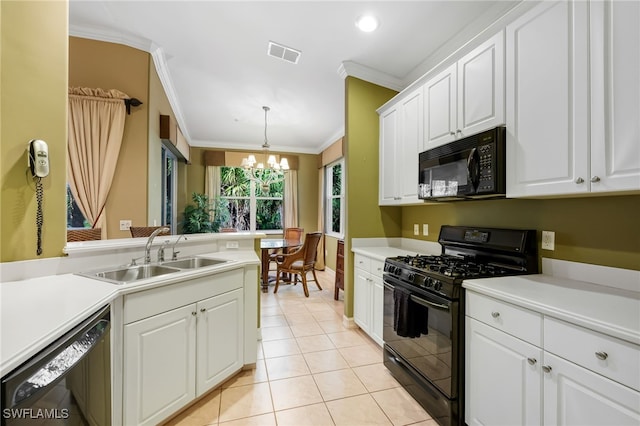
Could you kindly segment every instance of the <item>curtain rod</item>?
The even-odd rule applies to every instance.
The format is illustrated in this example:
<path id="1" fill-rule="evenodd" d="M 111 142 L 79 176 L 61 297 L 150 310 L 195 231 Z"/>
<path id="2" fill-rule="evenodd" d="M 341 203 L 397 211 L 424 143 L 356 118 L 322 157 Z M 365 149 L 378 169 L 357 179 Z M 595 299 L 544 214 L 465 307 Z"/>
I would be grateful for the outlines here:
<path id="1" fill-rule="evenodd" d="M 126 107 L 127 115 L 130 115 L 131 111 L 131 106 L 137 107 L 143 104 L 139 99 L 135 98 L 131 98 L 127 99 L 123 99 Z"/>

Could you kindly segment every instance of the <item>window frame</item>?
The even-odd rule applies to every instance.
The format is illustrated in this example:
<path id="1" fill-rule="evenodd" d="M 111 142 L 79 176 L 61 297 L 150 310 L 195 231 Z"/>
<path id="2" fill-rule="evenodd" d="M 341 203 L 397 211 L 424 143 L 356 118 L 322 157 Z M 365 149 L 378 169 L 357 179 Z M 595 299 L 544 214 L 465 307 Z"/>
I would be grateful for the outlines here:
<path id="1" fill-rule="evenodd" d="M 345 208 L 345 165 L 344 158 L 339 159 L 326 165 L 324 177 L 325 179 L 325 191 L 324 204 L 325 218 L 324 222 L 325 230 L 325 234 L 343 240 L 345 232 L 345 219 L 346 215 Z M 340 199 L 340 231 L 338 232 L 333 231 L 332 226 L 332 208 L 333 204 L 332 201 L 336 198 Z M 333 168 L 338 165 L 341 167 L 340 195 L 333 195 L 332 191 L 333 187 Z"/>

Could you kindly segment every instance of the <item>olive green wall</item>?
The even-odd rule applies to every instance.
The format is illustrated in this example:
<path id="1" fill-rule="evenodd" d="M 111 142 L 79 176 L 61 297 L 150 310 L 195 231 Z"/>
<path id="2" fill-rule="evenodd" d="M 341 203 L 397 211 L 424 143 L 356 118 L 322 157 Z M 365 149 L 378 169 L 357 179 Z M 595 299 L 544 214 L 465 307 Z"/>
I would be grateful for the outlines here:
<path id="1" fill-rule="evenodd" d="M 149 120 L 149 77 L 151 61 L 150 55 L 146 52 L 123 45 L 74 37 L 69 37 L 69 85 L 73 86 L 119 90 L 144 102 L 141 106 L 131 108 L 131 114 L 126 116 L 123 138 L 116 169 L 106 205 L 107 223 L 107 238 L 126 238 L 130 236 L 129 231 L 119 231 L 119 221 L 125 219 L 132 220 L 132 226 L 147 226 L 147 201 Z"/>
<path id="2" fill-rule="evenodd" d="M 440 226 L 444 224 L 478 226 L 525 228 L 538 230 L 538 247 L 540 257 L 553 258 L 630 269 L 640 270 L 640 223 L 638 216 L 640 209 L 640 195 L 561 199 L 510 199 L 460 202 L 412 207 L 403 207 L 402 212 L 402 237 L 437 241 Z M 555 251 L 540 250 L 541 230 L 555 231 Z M 428 222 L 430 235 L 426 237 L 413 237 L 413 227 L 416 222 L 421 225 Z"/>
<path id="3" fill-rule="evenodd" d="M 42 139 L 48 143 L 50 166 L 50 175 L 42 179 L 44 191 L 42 244 L 43 250 L 41 257 L 59 257 L 66 242 L 66 213 L 65 208 L 66 180 L 68 40 L 68 10 L 66 2 L 1 1 L 0 3 L 0 169 L 0 261 L 5 262 L 39 258 L 36 254 L 36 205 L 35 186 L 27 165 L 26 150 L 30 139 Z"/>
<path id="4" fill-rule="evenodd" d="M 337 245 L 338 238 L 331 236 L 326 236 L 325 241 L 325 262 L 326 266 L 334 271 L 336 270 Z"/>
<path id="5" fill-rule="evenodd" d="M 346 199 L 345 278 L 345 316 L 353 317 L 353 255 L 350 242 L 352 238 L 380 237 L 387 235 L 401 235 L 401 212 L 399 208 L 382 209 L 378 207 L 379 147 L 379 120 L 376 109 L 394 96 L 396 92 L 353 77 L 347 77 L 345 81 L 345 166 L 346 182 L 345 191 Z"/>
<path id="6" fill-rule="evenodd" d="M 281 152 L 274 151 L 273 154 L 286 156 L 288 154 L 297 156 L 299 161 L 298 174 L 298 188 L 299 227 L 304 228 L 305 233 L 317 231 L 318 225 L 318 189 L 319 185 L 318 180 L 317 155 Z M 181 195 L 179 190 L 180 200 L 186 203 L 191 203 L 191 194 L 194 192 L 204 193 L 205 168 L 203 156 L 205 151 L 210 150 L 215 151 L 218 149 L 200 148 L 191 147 L 191 164 L 186 167 L 187 183 Z M 179 204 L 178 216 L 181 221 L 185 204 Z M 244 152 L 241 150 L 235 150 L 238 152 Z"/>

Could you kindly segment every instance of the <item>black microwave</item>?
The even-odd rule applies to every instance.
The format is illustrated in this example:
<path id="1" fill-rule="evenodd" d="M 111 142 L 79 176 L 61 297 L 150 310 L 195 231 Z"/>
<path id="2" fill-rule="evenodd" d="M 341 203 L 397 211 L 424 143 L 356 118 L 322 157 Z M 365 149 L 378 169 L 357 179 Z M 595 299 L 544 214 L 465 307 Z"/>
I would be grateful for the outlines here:
<path id="1" fill-rule="evenodd" d="M 504 197 L 506 192 L 505 169 L 505 127 L 497 127 L 490 130 L 470 136 L 430 149 L 419 154 L 419 172 L 418 195 L 421 200 L 439 200 L 446 201 Z"/>

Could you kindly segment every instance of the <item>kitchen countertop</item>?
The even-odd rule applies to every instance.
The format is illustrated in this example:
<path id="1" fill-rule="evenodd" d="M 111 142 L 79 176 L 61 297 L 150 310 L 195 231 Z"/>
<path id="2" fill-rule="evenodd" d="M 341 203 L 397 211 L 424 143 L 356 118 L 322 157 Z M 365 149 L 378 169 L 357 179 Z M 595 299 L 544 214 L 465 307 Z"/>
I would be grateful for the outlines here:
<path id="1" fill-rule="evenodd" d="M 112 302 L 115 298 L 124 294 L 169 284 L 209 274 L 214 271 L 219 272 L 249 265 L 259 265 L 260 261 L 255 252 L 250 250 L 240 250 L 201 254 L 197 256 L 229 260 L 230 262 L 221 265 L 193 270 L 186 270 L 176 273 L 137 281 L 133 284 L 118 285 L 72 274 L 53 275 L 23 280 L 0 283 L 0 378 L 5 375 L 61 336 L 98 309 Z"/>
<path id="2" fill-rule="evenodd" d="M 532 275 L 466 280 L 462 283 L 464 288 L 525 308 L 636 344 L 640 346 L 640 292 L 610 287 L 594 283 L 541 274 Z"/>

